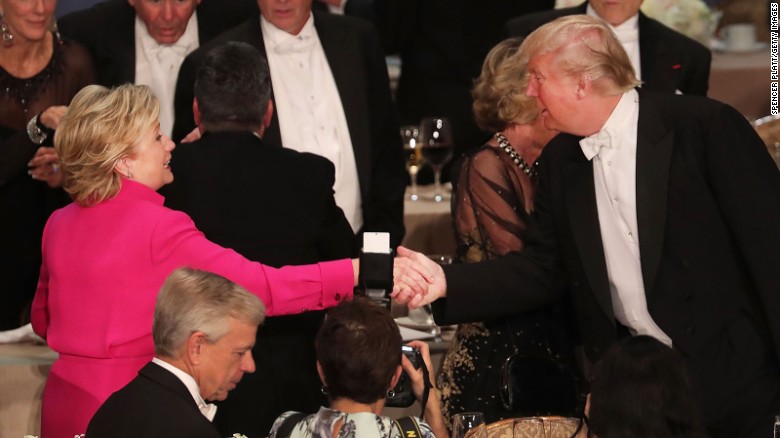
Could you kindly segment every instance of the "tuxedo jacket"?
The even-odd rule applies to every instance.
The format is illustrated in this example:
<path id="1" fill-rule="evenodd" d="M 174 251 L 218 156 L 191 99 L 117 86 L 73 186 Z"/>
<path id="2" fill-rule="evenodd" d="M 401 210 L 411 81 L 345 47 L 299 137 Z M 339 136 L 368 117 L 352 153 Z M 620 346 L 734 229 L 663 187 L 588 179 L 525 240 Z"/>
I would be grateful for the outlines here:
<path id="1" fill-rule="evenodd" d="M 89 8 L 73 12 L 58 19 L 58 28 L 63 35 L 69 36 L 88 48 L 94 60 L 97 73 L 97 83 L 109 87 L 127 83 L 134 83 L 136 70 L 135 59 L 135 9 L 125 0 L 107 0 Z M 199 44 L 202 45 L 219 34 L 246 19 L 248 15 L 256 16 L 260 13 L 254 0 L 202 0 L 197 10 Z"/>
<path id="2" fill-rule="evenodd" d="M 751 399 L 765 408 L 777 389 L 777 371 L 763 393 L 751 396 L 741 386 L 779 358 L 780 346 L 780 278 L 777 274 L 777 262 L 780 258 L 780 174 L 750 124 L 734 108 L 705 98 L 640 91 L 636 170 L 636 199 L 641 266 L 648 309 L 655 322 L 672 340 L 675 348 L 687 358 L 694 384 L 701 396 L 705 417 L 713 419 L 735 403 Z M 596 201 L 592 163 L 586 159 L 575 136 L 561 134 L 546 147 L 540 159 L 540 186 L 535 199 L 535 213 L 527 230 L 525 250 L 492 262 L 446 267 L 447 299 L 436 305 L 437 322 L 486 320 L 539 307 L 564 297 L 571 299 L 586 353 L 594 362 L 620 337 L 621 329 L 614 316 Z"/>
<path id="3" fill-rule="evenodd" d="M 403 239 L 403 196 L 406 178 L 403 161 L 403 154 L 397 121 L 392 109 L 386 65 L 376 31 L 370 23 L 357 18 L 314 12 L 314 23 L 337 87 L 346 118 L 356 162 L 362 200 L 363 226 L 362 231 L 390 231 L 393 247 Z M 265 55 L 265 48 L 258 18 L 254 17 L 216 38 L 208 45 L 190 54 L 182 65 L 178 79 L 175 101 L 176 120 L 173 132 L 173 139 L 181 139 L 194 128 L 192 106 L 195 72 L 205 53 L 209 48 L 228 41 L 240 41 L 252 45 Z M 278 118 L 275 112 L 263 139 L 269 143 L 282 145 Z"/>
<path id="4" fill-rule="evenodd" d="M 674 92 L 678 90 L 684 94 L 688 94 L 705 96 L 708 89 L 711 59 L 711 51 L 698 42 L 667 27 L 658 21 L 648 17 L 640 11 L 638 20 L 642 89 L 665 92 Z M 506 26 L 511 37 L 525 37 L 539 27 L 560 17 L 586 13 L 587 1 L 579 6 L 536 13 L 515 18 L 509 21 Z"/>
<path id="5" fill-rule="evenodd" d="M 245 257 L 273 266 L 308 264 L 320 261 L 356 257 L 355 236 L 341 209 L 336 205 L 333 194 L 334 166 L 329 160 L 318 155 L 298 152 L 265 142 L 249 132 L 207 132 L 200 140 L 178 147 L 171 163 L 175 176 L 174 182 L 163 188 L 167 206 L 187 212 L 208 239 L 223 246 L 232 248 Z M 245 376 L 225 401 L 220 402 L 214 424 L 225 437 L 239 431 L 249 437 L 266 437 L 276 416 L 290 409 L 314 411 L 327 404 L 316 369 L 314 339 L 325 312 L 306 312 L 299 315 L 271 317 L 259 328 L 253 353 L 257 372 Z"/>
<path id="6" fill-rule="evenodd" d="M 220 435 L 212 424 L 201 412 L 186 386 L 174 374 L 152 362 L 138 371 L 138 376 L 125 386 L 110 396 L 97 411 L 90 422 L 86 432 L 87 436 L 95 438 L 151 438 L 162 437 L 185 438 L 219 438 Z"/>

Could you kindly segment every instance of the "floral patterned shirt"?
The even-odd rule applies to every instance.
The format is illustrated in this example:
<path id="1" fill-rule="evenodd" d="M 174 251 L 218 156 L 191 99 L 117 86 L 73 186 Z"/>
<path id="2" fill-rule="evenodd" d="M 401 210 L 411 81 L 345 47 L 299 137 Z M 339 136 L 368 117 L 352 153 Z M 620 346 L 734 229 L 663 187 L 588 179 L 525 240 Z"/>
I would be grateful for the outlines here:
<path id="1" fill-rule="evenodd" d="M 404 438 L 401 431 L 394 421 L 388 417 L 378 416 L 369 412 L 349 414 L 327 408 L 321 407 L 316 414 L 308 415 L 297 423 L 291 433 L 290 438 L 331 438 L 336 425 L 343 419 L 343 425 L 338 433 L 338 438 Z M 270 432 L 269 438 L 276 438 L 278 429 L 286 418 L 296 413 L 293 410 L 284 413 L 276 419 Z M 412 417 L 419 427 L 422 438 L 435 438 L 434 434 L 426 423 L 416 417 Z"/>

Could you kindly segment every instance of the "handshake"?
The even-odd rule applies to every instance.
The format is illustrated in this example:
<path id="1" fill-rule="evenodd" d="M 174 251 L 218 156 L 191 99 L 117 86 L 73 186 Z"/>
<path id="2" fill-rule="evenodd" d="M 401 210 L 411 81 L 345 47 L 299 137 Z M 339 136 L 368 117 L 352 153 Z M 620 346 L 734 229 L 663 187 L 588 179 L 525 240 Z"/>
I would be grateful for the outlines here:
<path id="1" fill-rule="evenodd" d="M 400 304 L 404 304 L 414 309 L 428 304 L 446 295 L 446 282 L 442 266 L 422 254 L 399 246 L 397 256 L 393 259 L 391 255 L 387 233 L 365 233 L 363 249 L 360 256 L 358 286 L 364 295 L 389 307 L 389 299 L 393 298 Z M 392 270 L 392 281 L 389 279 Z"/>

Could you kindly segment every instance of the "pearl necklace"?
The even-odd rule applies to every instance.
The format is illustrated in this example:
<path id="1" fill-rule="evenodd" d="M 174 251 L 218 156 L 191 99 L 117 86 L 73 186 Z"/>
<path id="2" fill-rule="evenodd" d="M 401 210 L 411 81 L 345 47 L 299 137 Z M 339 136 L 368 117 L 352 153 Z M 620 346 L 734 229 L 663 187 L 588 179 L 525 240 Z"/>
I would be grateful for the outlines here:
<path id="1" fill-rule="evenodd" d="M 524 160 L 514 149 L 503 134 L 497 131 L 494 135 L 499 144 L 499 148 L 506 152 L 514 163 L 527 175 L 531 178 L 538 176 L 538 161 L 534 162 L 533 166 L 528 165 Z"/>

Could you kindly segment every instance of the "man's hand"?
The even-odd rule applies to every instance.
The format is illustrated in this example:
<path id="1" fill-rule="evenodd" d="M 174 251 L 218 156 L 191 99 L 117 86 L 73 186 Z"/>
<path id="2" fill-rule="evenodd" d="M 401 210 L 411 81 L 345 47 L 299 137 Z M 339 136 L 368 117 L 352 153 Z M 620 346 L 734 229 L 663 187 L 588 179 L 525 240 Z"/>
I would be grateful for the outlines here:
<path id="1" fill-rule="evenodd" d="M 407 305 L 411 308 L 417 308 L 430 303 L 439 298 L 446 296 L 446 281 L 443 270 L 439 265 L 422 254 L 399 246 L 398 255 L 394 262 L 394 287 L 391 295 L 398 303 Z"/>
<path id="2" fill-rule="evenodd" d="M 188 134 L 182 139 L 180 143 L 190 143 L 200 139 L 201 138 L 201 134 L 200 129 L 196 127 Z"/>
<path id="3" fill-rule="evenodd" d="M 40 114 L 39 119 L 40 123 L 49 128 L 53 130 L 57 130 L 60 120 L 67 110 L 67 106 L 50 106 Z"/>

